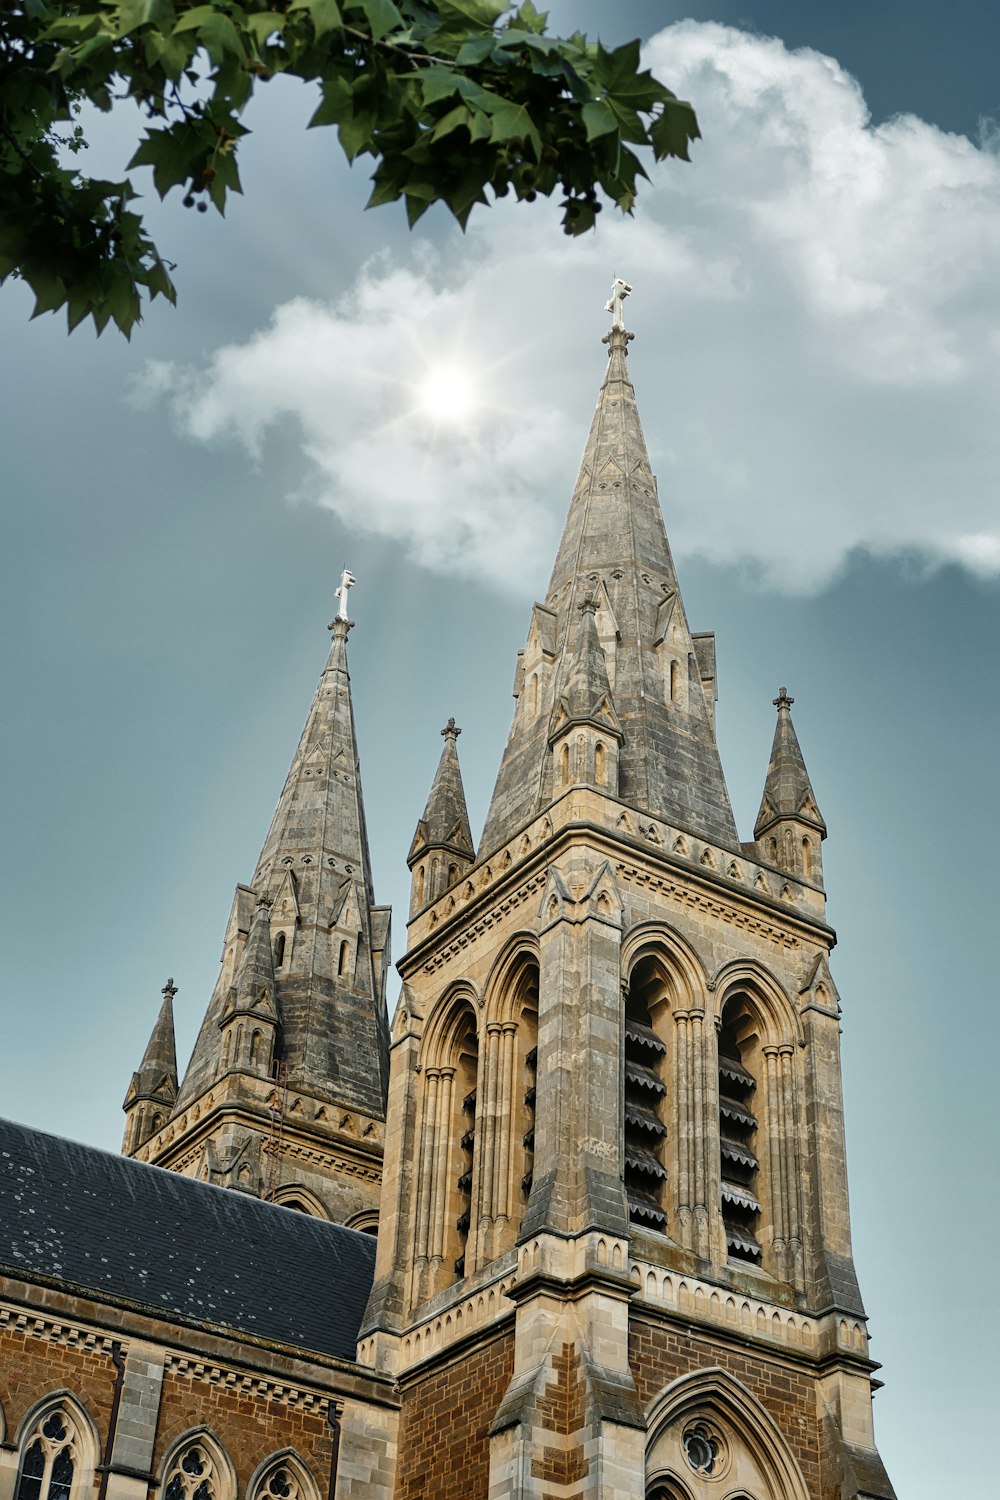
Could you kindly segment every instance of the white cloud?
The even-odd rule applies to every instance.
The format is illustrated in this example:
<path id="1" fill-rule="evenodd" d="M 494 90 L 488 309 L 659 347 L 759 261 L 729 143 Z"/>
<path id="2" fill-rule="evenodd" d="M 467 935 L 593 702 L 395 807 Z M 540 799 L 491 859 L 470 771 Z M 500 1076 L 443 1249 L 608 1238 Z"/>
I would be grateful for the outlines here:
<path id="1" fill-rule="evenodd" d="M 297 423 L 307 467 L 301 489 L 354 525 L 397 538 L 428 566 L 482 576 L 528 593 L 543 586 L 602 370 L 600 307 L 612 268 L 632 280 L 633 374 L 675 550 L 755 565 L 768 583 L 795 590 L 822 586 L 855 549 L 956 562 L 986 577 L 1000 574 L 996 398 L 1000 383 L 1000 156 L 907 115 L 872 129 L 858 84 L 831 59 L 715 24 L 681 22 L 650 42 L 648 60 L 672 88 L 696 103 L 704 136 L 691 165 L 657 169 L 635 222 L 614 222 L 606 211 L 598 234 L 578 243 L 559 236 L 550 210 L 503 207 L 481 215 L 466 240 L 450 237 L 437 253 L 415 249 L 409 268 L 376 260 L 336 304 L 291 301 L 248 342 L 219 349 L 201 371 L 150 370 L 149 392 L 170 391 L 184 429 L 203 441 L 231 433 L 266 466 L 266 430 L 281 418 Z M 441 362 L 468 372 L 479 402 L 467 424 L 436 423 L 415 394 L 427 371 Z"/>

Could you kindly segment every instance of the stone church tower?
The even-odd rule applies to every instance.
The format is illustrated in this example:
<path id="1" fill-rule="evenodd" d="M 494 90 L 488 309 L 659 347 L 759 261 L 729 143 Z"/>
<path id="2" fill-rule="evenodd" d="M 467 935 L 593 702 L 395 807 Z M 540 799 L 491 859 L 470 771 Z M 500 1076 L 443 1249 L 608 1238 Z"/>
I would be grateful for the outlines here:
<path id="1" fill-rule="evenodd" d="M 347 596 L 353 579 L 345 572 L 329 655 L 252 881 L 238 886 L 224 940 L 221 970 L 185 1075 L 178 1087 L 174 1047 L 171 980 L 145 1056 L 126 1096 L 124 1154 L 371 1231 L 377 1223 L 384 1129 L 388 1042 L 385 997 L 389 957 L 389 910 L 374 901 L 347 660 Z"/>
<path id="2" fill-rule="evenodd" d="M 360 1362 L 395 1383 L 402 1402 L 395 1496 L 521 1500 L 843 1500 L 894 1495 L 873 1441 L 873 1370 L 851 1252 L 839 1061 L 840 1006 L 828 959 L 836 937 L 826 921 L 820 844 L 826 833 L 781 689 L 774 745 L 753 841 L 739 841 L 716 746 L 714 637 L 690 632 L 628 372 L 622 283 L 616 284 L 606 373 L 545 601 L 536 605 L 515 680 L 516 709 L 481 842 L 473 853 L 452 721 L 435 784 L 409 854 L 413 885 L 401 999 L 393 1025 L 382 1210 L 373 1291 L 361 1331 Z M 281 905 L 274 856 L 260 892 Z M 225 985 L 211 1015 L 224 1019 Z M 186 1083 L 178 1108 L 197 1096 Z"/>

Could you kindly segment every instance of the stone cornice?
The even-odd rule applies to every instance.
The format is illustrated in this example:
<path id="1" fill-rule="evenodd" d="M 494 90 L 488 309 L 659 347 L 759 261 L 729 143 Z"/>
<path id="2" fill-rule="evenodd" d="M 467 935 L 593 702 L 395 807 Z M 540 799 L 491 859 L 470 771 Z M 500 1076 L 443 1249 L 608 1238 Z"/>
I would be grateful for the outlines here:
<path id="1" fill-rule="evenodd" d="M 610 859 L 623 876 L 652 886 L 688 907 L 697 906 L 726 922 L 788 948 L 797 949 L 803 941 L 829 951 L 837 940 L 833 928 L 798 904 L 814 888 L 759 863 L 653 820 L 591 790 L 574 788 L 480 865 L 472 868 L 452 889 L 411 922 L 412 945 L 397 966 L 404 980 L 421 969 L 431 973 L 541 889 L 547 867 L 584 835 L 593 840 L 595 851 Z M 790 893 L 785 900 L 760 888 L 760 881 Z M 623 826 L 623 819 L 644 831 L 642 835 Z"/>
<path id="2" fill-rule="evenodd" d="M 347 1396 L 395 1406 L 391 1383 L 378 1373 L 318 1353 L 305 1355 L 285 1345 L 205 1324 L 197 1324 L 104 1294 L 98 1303 L 86 1289 L 76 1289 L 69 1283 L 36 1279 L 29 1283 L 4 1275 L 0 1315 L 0 1334 L 13 1328 L 50 1344 L 109 1353 L 114 1340 L 134 1340 L 156 1344 L 166 1350 L 166 1368 L 189 1379 L 227 1386 L 302 1409 L 322 1410 L 336 1398 L 336 1404 Z"/>

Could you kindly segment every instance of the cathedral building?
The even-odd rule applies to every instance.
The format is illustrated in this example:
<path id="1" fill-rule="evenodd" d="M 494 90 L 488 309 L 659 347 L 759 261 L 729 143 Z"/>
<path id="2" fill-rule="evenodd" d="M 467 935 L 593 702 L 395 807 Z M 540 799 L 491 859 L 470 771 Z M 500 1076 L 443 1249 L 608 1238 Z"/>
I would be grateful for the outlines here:
<path id="1" fill-rule="evenodd" d="M 389 911 L 375 902 L 347 665 L 349 573 L 344 575 L 329 655 L 255 872 L 236 889 L 218 980 L 183 1079 L 175 1058 L 171 982 L 127 1097 L 120 1158 L 12 1124 L 0 1127 L 0 1500 L 737 1500 L 894 1500 L 872 1431 L 873 1364 L 851 1250 L 839 1053 L 841 1008 L 831 969 L 821 852 L 826 832 L 783 689 L 753 838 L 739 839 L 717 750 L 715 638 L 689 629 L 629 375 L 624 283 L 614 283 L 606 370 L 546 596 L 535 605 L 516 671 L 514 717 L 479 845 L 470 830 L 453 719 L 409 851 L 411 895 L 400 999 L 388 1028 Z"/>

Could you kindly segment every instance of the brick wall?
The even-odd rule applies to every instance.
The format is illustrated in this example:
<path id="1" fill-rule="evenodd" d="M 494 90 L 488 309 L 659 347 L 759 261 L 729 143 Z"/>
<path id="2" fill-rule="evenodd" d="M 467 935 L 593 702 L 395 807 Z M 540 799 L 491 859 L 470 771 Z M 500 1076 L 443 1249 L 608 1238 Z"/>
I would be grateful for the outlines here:
<path id="1" fill-rule="evenodd" d="M 204 1426 L 214 1434 L 233 1460 L 241 1491 L 261 1461 L 283 1448 L 294 1448 L 312 1472 L 321 1496 L 327 1492 L 333 1442 L 323 1409 L 295 1406 L 249 1391 L 167 1370 L 164 1376 L 152 1465 L 155 1473 L 172 1441 L 187 1430 Z M 99 1345 L 90 1347 L 38 1337 L 29 1330 L 8 1326 L 0 1332 L 0 1399 L 6 1419 L 8 1439 L 11 1443 L 26 1412 L 42 1398 L 64 1389 L 77 1398 L 95 1423 L 102 1451 L 106 1439 L 116 1371 L 109 1354 Z"/>
<path id="2" fill-rule="evenodd" d="M 241 1492 L 258 1465 L 269 1455 L 290 1446 L 302 1457 L 323 1495 L 327 1490 L 333 1440 L 323 1412 L 292 1407 L 261 1395 L 168 1371 L 164 1375 L 162 1403 L 157 1428 L 153 1465 L 156 1472 L 169 1445 L 183 1432 L 202 1425 L 209 1428 L 233 1460 Z"/>
<path id="3" fill-rule="evenodd" d="M 714 1365 L 725 1369 L 751 1392 L 774 1420 L 799 1463 L 811 1496 L 827 1500 L 827 1492 L 822 1488 L 821 1435 L 817 1415 L 816 1385 L 811 1375 L 759 1351 L 743 1353 L 690 1329 L 676 1330 L 658 1322 L 633 1316 L 630 1331 L 630 1362 L 641 1401 L 646 1408 L 666 1385 L 683 1375 Z"/>
<path id="4" fill-rule="evenodd" d="M 33 1335 L 29 1330 L 9 1326 L 0 1331 L 0 1398 L 6 1418 L 8 1441 L 13 1441 L 23 1416 L 37 1401 L 58 1390 L 67 1390 L 77 1397 L 96 1424 L 102 1446 L 106 1437 L 116 1371 L 109 1354 L 99 1347 L 90 1348 L 52 1342 Z"/>
<path id="5" fill-rule="evenodd" d="M 445 1369 L 431 1374 L 409 1386 L 403 1394 L 398 1469 L 397 1500 L 486 1500 L 489 1487 L 489 1428 L 513 1374 L 514 1346 L 513 1333 L 505 1333 L 483 1348 L 469 1353 Z"/>

